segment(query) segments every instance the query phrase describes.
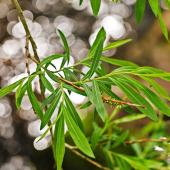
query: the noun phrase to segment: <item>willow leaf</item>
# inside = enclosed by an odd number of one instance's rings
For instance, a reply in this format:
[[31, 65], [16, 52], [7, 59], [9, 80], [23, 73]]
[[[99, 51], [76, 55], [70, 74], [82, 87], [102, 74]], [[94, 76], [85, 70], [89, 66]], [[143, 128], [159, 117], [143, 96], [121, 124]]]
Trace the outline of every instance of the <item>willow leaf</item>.
[[41, 124], [41, 129], [42, 129], [46, 126], [50, 119], [54, 111], [59, 103], [61, 95], [62, 94], [60, 90], [59, 89], [54, 99], [51, 104], [46, 111], [42, 119]]
[[64, 115], [65, 120], [69, 130], [69, 132], [72, 138], [76, 145], [83, 153], [92, 158], [94, 158], [94, 155], [92, 150], [89, 144], [87, 139], [81, 130], [77, 125], [77, 124], [74, 120], [72, 116], [65, 107], [63, 107]]
[[64, 117], [62, 112], [59, 114], [62, 114], [56, 123], [55, 127], [54, 138], [55, 153], [55, 157], [57, 168], [57, 170], [61, 170], [62, 169], [62, 165], [64, 157], [65, 151], [65, 145], [64, 130]]
[[10, 93], [20, 85], [25, 79], [24, 77], [23, 79], [19, 80], [12, 84], [8, 86], [4, 87], [0, 89], [0, 98], [4, 97], [5, 96]]

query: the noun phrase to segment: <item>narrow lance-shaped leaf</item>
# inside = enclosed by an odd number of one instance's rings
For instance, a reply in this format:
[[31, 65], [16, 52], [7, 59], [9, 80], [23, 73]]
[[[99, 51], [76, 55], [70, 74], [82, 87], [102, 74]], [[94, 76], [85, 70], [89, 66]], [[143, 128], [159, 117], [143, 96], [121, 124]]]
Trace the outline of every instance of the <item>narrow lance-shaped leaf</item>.
[[105, 121], [107, 117], [107, 113], [105, 108], [103, 102], [101, 95], [100, 90], [96, 81], [93, 80], [92, 93], [93, 91], [94, 99], [94, 103], [97, 111], [102, 120]]
[[[157, 169], [161, 169], [162, 165], [162, 163], [154, 160], [145, 159], [132, 156], [125, 155], [116, 153], [115, 152], [111, 152], [114, 156], [118, 157], [126, 161], [129, 165], [135, 169], [140, 170], [144, 170]], [[110, 152], [109, 150], [108, 152]]]
[[141, 22], [141, 21], [143, 17], [146, 5], [146, 0], [137, 0], [136, 4], [135, 5], [135, 13], [136, 19], [138, 23]]
[[52, 102], [56, 96], [56, 95], [59, 90], [58, 88], [52, 93], [51, 94], [51, 95], [46, 98], [42, 101], [42, 103], [41, 107], [43, 107], [43, 108]]
[[82, 5], [83, 1], [84, 0], [80, 0], [79, 3], [79, 5]]
[[51, 117], [54, 112], [54, 111], [59, 103], [60, 98], [62, 93], [61, 92], [59, 89], [58, 92], [57, 92], [55, 97], [53, 101], [46, 111], [42, 119], [41, 124], [41, 128], [42, 130], [49, 121]]
[[17, 90], [15, 96], [16, 101], [16, 105], [17, 109], [19, 109], [21, 105], [22, 100], [26, 92], [27, 88], [27, 81], [23, 86], [23, 82], [22, 85], [21, 83]]
[[101, 57], [100, 60], [107, 63], [118, 66], [136, 66], [137, 69], [138, 65], [132, 62], [125, 60], [116, 59], [112, 58], [105, 57]]
[[45, 76], [45, 74], [41, 74], [43, 75], [40, 75], [41, 82], [43, 83], [44, 87], [50, 91], [50, 92], [54, 92], [54, 89], [52, 85], [49, 81]]
[[89, 70], [85, 76], [84, 75], [83, 79], [91, 78], [91, 77], [98, 68], [99, 62], [100, 64], [100, 59], [103, 49], [103, 45], [105, 40], [106, 34], [104, 29], [102, 27], [98, 34], [96, 39], [90, 51], [89, 56], [92, 57], [92, 61], [91, 66]]
[[125, 82], [120, 80], [118, 80], [114, 78], [109, 78], [127, 95], [127, 96], [131, 101], [138, 104], [144, 106], [142, 107], [138, 107], [138, 108], [141, 112], [145, 114], [150, 118], [155, 121], [159, 120], [158, 119], [157, 115], [148, 101], [137, 92]]
[[78, 148], [85, 154], [90, 157], [94, 158], [94, 155], [92, 150], [89, 144], [87, 139], [83, 133], [77, 125], [73, 118], [67, 110], [67, 108], [63, 107], [64, 115], [65, 120], [69, 130], [69, 132], [73, 140]]
[[31, 82], [32, 81], [28, 80], [27, 87], [27, 91], [29, 99], [32, 105], [33, 109], [40, 119], [42, 120], [43, 116], [43, 113], [42, 108], [41, 108], [39, 103], [33, 91]]
[[160, 11], [159, 4], [159, 0], [148, 0], [150, 6], [155, 16], [157, 17]]
[[101, 98], [101, 96], [98, 85], [97, 86], [96, 82], [93, 82], [93, 91], [87, 86], [89, 85], [84, 84], [83, 86], [86, 93], [90, 101], [90, 102], [94, 104], [99, 115], [102, 120], [105, 121], [107, 116], [107, 114], [103, 104], [103, 102]]
[[103, 51], [105, 51], [119, 47], [123, 45], [132, 41], [132, 39], [126, 39], [124, 40], [119, 40], [109, 44], [105, 47], [104, 47]]
[[160, 26], [164, 36], [167, 40], [169, 39], [168, 30], [166, 25], [165, 24], [164, 20], [163, 20], [161, 12], [158, 14], [158, 15]]
[[12, 84], [8, 86], [4, 87], [0, 89], [0, 98], [1, 98], [5, 96], [10, 93], [22, 83], [25, 79], [24, 77], [23, 79], [19, 80]]
[[56, 123], [55, 128], [54, 137], [54, 141], [55, 151], [54, 151], [56, 163], [57, 166], [57, 170], [61, 170], [62, 169], [62, 165], [64, 157], [65, 151], [65, 145], [64, 130], [64, 117], [62, 112], [59, 114], [62, 114]]
[[[16, 102], [16, 107], [19, 109], [21, 105], [22, 100], [27, 90], [28, 81], [26, 82], [25, 82], [24, 86], [23, 83], [21, 84], [20, 85], [17, 89], [15, 96]], [[41, 75], [42, 72], [40, 71], [38, 72], [32, 73], [29, 77], [29, 82], [32, 82], [34, 78], [38, 75]]]
[[58, 29], [59, 34], [64, 46], [65, 53], [62, 63], [60, 67], [63, 68], [63, 67], [67, 61], [68, 64], [69, 63], [70, 57], [70, 51], [67, 40], [64, 34], [61, 30]]
[[93, 12], [94, 15], [97, 16], [99, 12], [101, 4], [101, 0], [90, 0], [91, 5]]
[[38, 65], [37, 70], [38, 70], [43, 66], [47, 64], [52, 63], [50, 62], [56, 59], [64, 57], [62, 56], [64, 55], [56, 54], [54, 55], [48, 56], [48, 57], [41, 61]]
[[148, 83], [149, 83], [150, 86], [154, 89], [156, 93], [160, 95], [160, 96], [169, 100], [170, 100], [170, 97], [168, 92], [167, 89], [166, 89], [157, 82], [155, 80], [141, 76], [140, 77], [146, 81]]
[[67, 109], [69, 113], [72, 117], [72, 118], [77, 125], [81, 130], [83, 132], [84, 132], [84, 128], [81, 120], [79, 115], [78, 114], [76, 109], [67, 95], [68, 94], [64, 94], [64, 98]]
[[99, 31], [93, 44], [91, 48], [90, 49], [89, 53], [88, 54], [88, 58], [92, 58], [93, 57], [96, 50], [101, 42], [102, 41], [104, 41], [102, 40], [106, 38], [106, 33], [103, 27], [99, 30]]
[[136, 80], [132, 78], [128, 77], [124, 77], [123, 80], [124, 81], [126, 81], [129, 85], [130, 83], [132, 87], [133, 86], [143, 92], [144, 94], [151, 103], [163, 113], [169, 116], [170, 116], [170, 108], [166, 103], [161, 100], [159, 96], [158, 96], [151, 90], [142, 84], [140, 83]]

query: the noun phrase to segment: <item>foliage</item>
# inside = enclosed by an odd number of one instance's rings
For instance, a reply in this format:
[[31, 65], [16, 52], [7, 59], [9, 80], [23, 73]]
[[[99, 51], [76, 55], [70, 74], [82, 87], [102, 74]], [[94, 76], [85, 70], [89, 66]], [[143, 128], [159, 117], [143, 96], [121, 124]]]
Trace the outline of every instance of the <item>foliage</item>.
[[[67, 66], [70, 59], [70, 50], [66, 38], [60, 29], [59, 32], [65, 50], [65, 54], [56, 54], [47, 57], [41, 61], [34, 60], [37, 65], [37, 70], [30, 75], [6, 87], [0, 89], [0, 97], [4, 97], [16, 89], [16, 105], [19, 110], [23, 96], [27, 93], [33, 108], [35, 112], [41, 121], [41, 130], [48, 124], [48, 128], [39, 140], [41, 140], [55, 126], [55, 131], [50, 133], [53, 137], [52, 146], [57, 167], [58, 170], [61, 170], [63, 160], [65, 152], [65, 146], [74, 151], [65, 141], [65, 123], [68, 128], [68, 132], [78, 149], [93, 162], [91, 158], [95, 158], [95, 152], [96, 148], [100, 148], [105, 158], [107, 168], [103, 166], [100, 166], [101, 169], [114, 169], [118, 166], [120, 170], [126, 170], [135, 169], [139, 170], [160, 169], [166, 166], [166, 162], [155, 160], [156, 155], [152, 152], [154, 141], [153, 143], [142, 146], [134, 142], [134, 144], [128, 148], [132, 154], [125, 151], [124, 153], [119, 152], [120, 147], [126, 148], [128, 143], [124, 142], [129, 139], [135, 140], [137, 136], [131, 135], [129, 131], [122, 128], [118, 125], [130, 122], [140, 120], [147, 117], [152, 120], [143, 133], [144, 138], [149, 133], [148, 130], [153, 133], [150, 135], [158, 140], [156, 142], [164, 141], [163, 146], [168, 144], [165, 139], [160, 139], [161, 135], [166, 135], [164, 129], [160, 130], [159, 136], [155, 136], [158, 130], [157, 126], [164, 124], [163, 119], [164, 116], [170, 116], [170, 108], [167, 103], [170, 99], [169, 95], [165, 88], [160, 85], [156, 80], [170, 81], [170, 73], [151, 67], [138, 65], [129, 61], [105, 57], [102, 52], [124, 45], [132, 40], [127, 39], [114, 42], [104, 47], [104, 43], [106, 35], [105, 30], [101, 28], [89, 52], [87, 57], [72, 66]], [[86, 136], [85, 128], [76, 107], [74, 106], [69, 97], [69, 92], [74, 92], [87, 97], [87, 102], [80, 106], [81, 110], [86, 109], [91, 105], [95, 107], [94, 112], [95, 117], [93, 121], [93, 130], [90, 136]], [[150, 6], [154, 14], [160, 21], [163, 32], [167, 39], [167, 31], [163, 23], [160, 8], [157, 1], [149, 0]], [[137, 0], [136, 7], [136, 15], [137, 21], [141, 21], [145, 8], [146, 1], [142, 0]], [[33, 80], [39, 76], [42, 94], [40, 98], [33, 90], [32, 85]], [[59, 70], [53, 71], [49, 71], [49, 65], [52, 65], [52, 61], [59, 58], [63, 59]], [[100, 0], [90, 0], [94, 14], [97, 15], [100, 7]], [[53, 122], [50, 120], [56, 107], [60, 108], [58, 114]], [[118, 88], [123, 92], [124, 97], [118, 95], [112, 90], [113, 86]], [[109, 73], [103, 68], [103, 64], [107, 64], [112, 65], [113, 70]], [[76, 68], [83, 66], [88, 67], [89, 71], [85, 74]], [[127, 113], [122, 117], [116, 115], [122, 111]], [[47, 89], [51, 94], [45, 98], [44, 93]], [[52, 87], [51, 80], [57, 83], [57, 88]], [[108, 113], [106, 106], [110, 106], [112, 113]], [[84, 1], [80, 0], [80, 4]]]
[[[139, 24], [141, 22], [145, 12], [145, 10], [147, 3], [148, 3], [154, 15], [154, 16], [158, 18], [160, 23], [160, 26], [164, 35], [167, 40], [168, 40], [168, 31], [164, 22], [162, 16], [160, 5], [159, 2], [160, 4], [159, 0], [135, 0], [137, 1], [135, 5], [135, 12], [136, 20]], [[92, 9], [94, 15], [97, 16], [99, 12], [101, 3], [101, 0], [90, 0]], [[169, 0], [165, 0], [165, 4], [166, 3], [169, 8], [170, 6], [170, 2]], [[118, 2], [122, 0], [120, 0], [111, 0], [114, 2]], [[83, 0], [80, 0], [80, 6], [83, 2]]]

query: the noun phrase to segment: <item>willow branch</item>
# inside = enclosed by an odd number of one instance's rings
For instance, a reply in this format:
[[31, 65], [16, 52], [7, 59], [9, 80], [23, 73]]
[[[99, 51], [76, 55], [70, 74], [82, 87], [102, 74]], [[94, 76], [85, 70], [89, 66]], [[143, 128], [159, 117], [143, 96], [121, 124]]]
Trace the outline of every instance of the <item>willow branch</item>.
[[32, 46], [33, 52], [34, 52], [34, 56], [36, 60], [40, 61], [39, 56], [38, 58], [37, 48], [36, 44], [31, 34], [25, 18], [23, 14], [23, 12], [19, 3], [18, 0], [12, 0], [13, 3], [16, 9], [19, 16], [21, 22], [23, 26], [26, 33], [26, 35], [28, 38]]
[[[28, 58], [29, 56], [28, 52], [29, 53], [28, 49], [29, 51], [28, 44], [29, 46], [29, 41], [30, 41], [34, 54], [34, 61], [38, 61], [34, 63], [37, 63], [37, 65], [40, 61], [40, 59], [37, 52], [37, 47], [35, 42], [32, 36], [27, 23], [25, 17], [24, 17], [22, 9], [18, 1], [19, 0], [12, 0], [13, 3], [16, 9], [21, 22], [24, 28], [26, 35], [26, 54]], [[41, 79], [39, 78], [40, 87], [41, 91], [41, 100], [44, 100], [45, 98], [45, 96], [43, 92], [42, 87]], [[53, 141], [53, 135], [52, 130], [50, 130], [52, 139]], [[51, 124], [51, 122], [49, 122], [49, 127]], [[47, 110], [47, 108], [44, 109]]]

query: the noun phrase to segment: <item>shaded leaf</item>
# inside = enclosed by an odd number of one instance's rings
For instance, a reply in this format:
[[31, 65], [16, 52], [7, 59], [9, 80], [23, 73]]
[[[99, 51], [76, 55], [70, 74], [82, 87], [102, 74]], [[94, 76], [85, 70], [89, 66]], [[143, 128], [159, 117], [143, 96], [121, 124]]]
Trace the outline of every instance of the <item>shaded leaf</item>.
[[73, 140], [78, 148], [85, 154], [90, 157], [94, 158], [94, 156], [93, 151], [92, 151], [87, 139], [86, 138], [82, 131], [81, 130], [77, 125], [77, 124], [73, 118], [65, 107], [63, 107], [64, 115], [65, 120], [69, 130], [69, 132]]
[[92, 48], [90, 50], [89, 55], [92, 59], [92, 61], [91, 66], [89, 70], [83, 78], [84, 79], [91, 78], [91, 77], [97, 69], [99, 64], [101, 55], [103, 50], [103, 46], [106, 36], [106, 34], [103, 28], [101, 28], [94, 43], [93, 44]]
[[41, 107], [40, 106], [40, 105], [33, 91], [31, 82], [32, 82], [29, 78], [27, 85], [27, 91], [29, 99], [32, 105], [33, 109], [40, 119], [42, 120], [43, 116], [43, 112]]
[[64, 117], [62, 112], [59, 114], [62, 114], [56, 123], [55, 127], [54, 138], [55, 153], [55, 157], [57, 168], [57, 170], [61, 170], [62, 169], [62, 165], [64, 157], [65, 151], [65, 145], [64, 130]]
[[140, 23], [143, 17], [145, 10], [146, 4], [146, 0], [137, 0], [136, 4], [135, 5], [135, 14], [137, 22]]
[[42, 119], [41, 124], [41, 129], [42, 129], [46, 126], [50, 119], [56, 108], [59, 103], [61, 95], [62, 94], [60, 90], [58, 90], [56, 94], [54, 99], [51, 104], [46, 111]]
[[72, 118], [77, 125], [81, 130], [83, 132], [84, 132], [84, 128], [82, 122], [78, 113], [77, 112], [77, 111], [71, 101], [67, 95], [68, 94], [64, 94], [64, 100], [66, 105], [67, 111], [68, 113], [69, 111], [69, 113], [72, 117]]

